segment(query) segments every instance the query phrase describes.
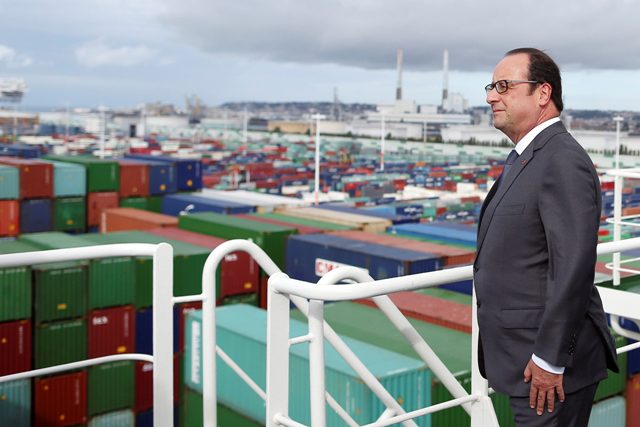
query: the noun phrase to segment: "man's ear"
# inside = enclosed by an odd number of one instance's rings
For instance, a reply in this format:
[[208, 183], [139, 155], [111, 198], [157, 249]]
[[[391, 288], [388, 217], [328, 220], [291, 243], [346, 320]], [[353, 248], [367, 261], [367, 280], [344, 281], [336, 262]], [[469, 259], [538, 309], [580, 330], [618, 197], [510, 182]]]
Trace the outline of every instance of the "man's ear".
[[546, 106], [550, 101], [551, 103], [552, 90], [553, 90], [550, 84], [548, 83], [541, 83], [539, 87], [539, 105], [542, 107]]

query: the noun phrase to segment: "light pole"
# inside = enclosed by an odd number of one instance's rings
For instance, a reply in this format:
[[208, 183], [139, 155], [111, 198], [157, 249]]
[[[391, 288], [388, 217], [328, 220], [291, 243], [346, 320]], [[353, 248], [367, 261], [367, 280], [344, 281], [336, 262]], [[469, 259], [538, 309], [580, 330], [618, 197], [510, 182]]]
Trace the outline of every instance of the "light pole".
[[384, 161], [385, 139], [385, 116], [383, 113], [381, 116], [381, 141], [380, 162], [380, 171], [383, 172], [384, 170]]
[[616, 124], [616, 143], [615, 164], [615, 169], [619, 169], [620, 165], [620, 130], [621, 122], [624, 120], [622, 116], [617, 116], [613, 118], [613, 119]]
[[106, 135], [106, 129], [107, 125], [106, 120], [106, 114], [107, 108], [104, 106], [98, 106], [98, 110], [100, 113], [100, 159], [104, 159], [105, 155]]
[[320, 114], [315, 114], [312, 118], [316, 120], [316, 124], [315, 151], [315, 164], [314, 187], [314, 194], [315, 206], [318, 206], [319, 202], [319, 180], [320, 158], [320, 137], [319, 124], [321, 119], [324, 119], [324, 116]]

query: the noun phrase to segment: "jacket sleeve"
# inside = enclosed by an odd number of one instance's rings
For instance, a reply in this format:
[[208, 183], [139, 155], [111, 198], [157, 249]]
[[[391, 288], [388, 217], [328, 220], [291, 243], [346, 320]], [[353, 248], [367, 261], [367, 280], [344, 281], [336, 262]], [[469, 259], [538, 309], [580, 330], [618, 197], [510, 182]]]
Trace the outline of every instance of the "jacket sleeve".
[[547, 276], [545, 309], [534, 347], [534, 353], [539, 357], [554, 365], [571, 367], [578, 334], [586, 319], [592, 291], [596, 258], [597, 236], [600, 214], [599, 209], [599, 184], [589, 160], [579, 152], [567, 149], [556, 152], [549, 158], [543, 175], [538, 207], [546, 235], [549, 258], [549, 270]]

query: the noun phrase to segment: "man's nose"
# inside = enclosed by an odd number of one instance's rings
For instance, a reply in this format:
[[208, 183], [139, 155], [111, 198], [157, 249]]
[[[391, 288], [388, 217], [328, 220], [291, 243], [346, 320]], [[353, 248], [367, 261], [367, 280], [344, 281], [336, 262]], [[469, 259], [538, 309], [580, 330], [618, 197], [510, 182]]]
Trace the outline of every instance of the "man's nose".
[[499, 99], [499, 94], [498, 94], [496, 89], [494, 88], [487, 92], [486, 97], [486, 102], [489, 104], [491, 104], [498, 101]]

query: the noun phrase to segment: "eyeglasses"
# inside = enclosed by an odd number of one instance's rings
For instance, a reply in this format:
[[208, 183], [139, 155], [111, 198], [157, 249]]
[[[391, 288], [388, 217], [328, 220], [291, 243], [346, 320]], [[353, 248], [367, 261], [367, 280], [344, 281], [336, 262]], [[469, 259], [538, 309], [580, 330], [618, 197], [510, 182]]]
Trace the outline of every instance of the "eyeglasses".
[[505, 93], [509, 88], [509, 84], [516, 83], [523, 83], [536, 84], [540, 83], [539, 81], [523, 80], [500, 80], [493, 83], [489, 84], [485, 86], [485, 91], [488, 93], [495, 88], [498, 94]]

